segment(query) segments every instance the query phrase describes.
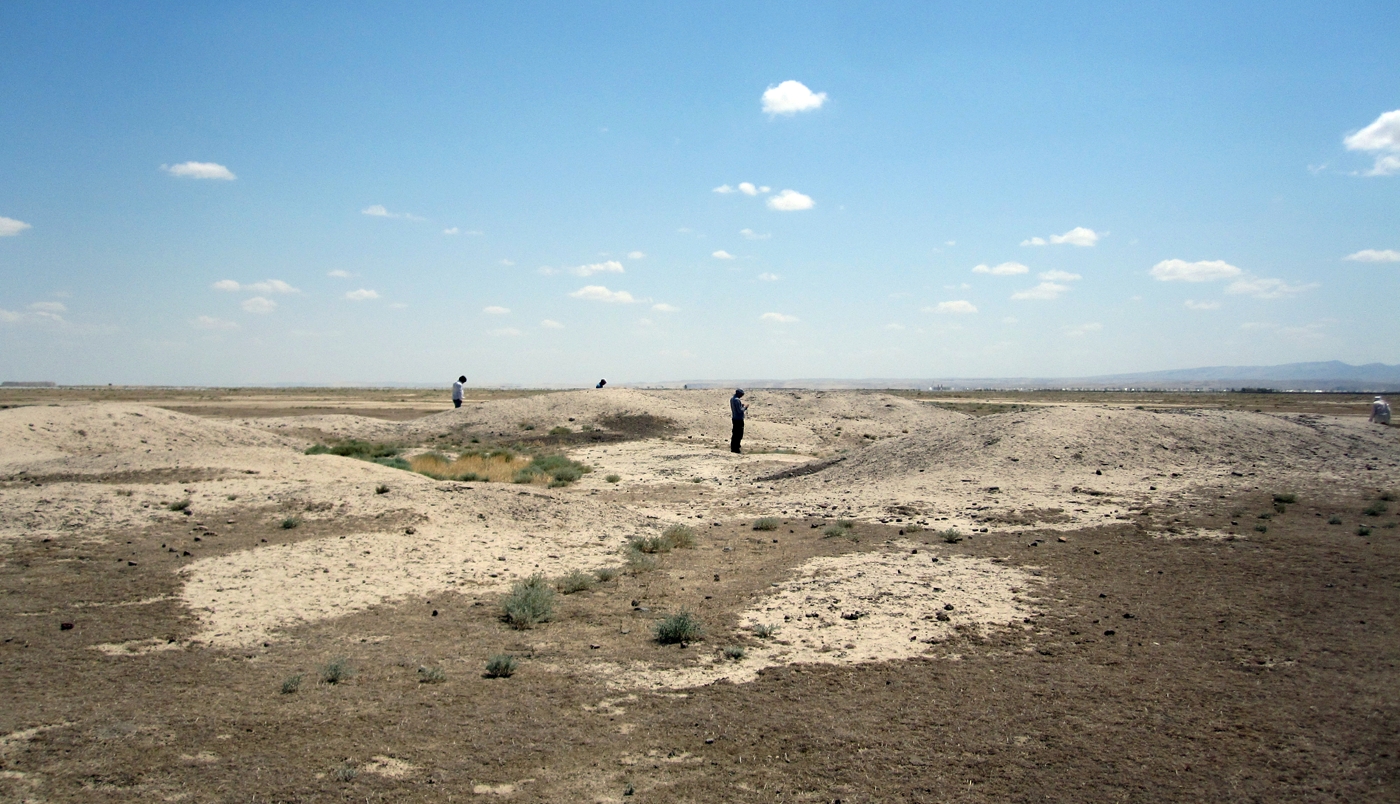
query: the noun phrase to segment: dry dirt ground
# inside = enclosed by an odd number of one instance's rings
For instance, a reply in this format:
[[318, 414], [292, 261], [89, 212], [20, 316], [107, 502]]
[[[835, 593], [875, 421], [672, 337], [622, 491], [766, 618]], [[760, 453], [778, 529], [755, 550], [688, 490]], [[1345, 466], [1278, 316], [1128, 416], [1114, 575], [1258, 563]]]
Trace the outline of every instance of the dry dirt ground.
[[[404, 392], [53, 390], [0, 397], [0, 505], [0, 799], [18, 801], [639, 801], [994, 802], [1011, 801], [1400, 801], [1400, 429], [1366, 424], [1363, 400], [1227, 395], [1153, 399], [1091, 394], [930, 397], [859, 392], [755, 392], [745, 455], [727, 453], [726, 392], [628, 390], [483, 394], [456, 411]], [[449, 453], [495, 445], [567, 454], [594, 470], [567, 486], [441, 481], [355, 458], [304, 454], [308, 445], [353, 439]], [[576, 570], [612, 578], [558, 599], [553, 621], [516, 631], [501, 620], [501, 601], [513, 584], [535, 573], [556, 579]], [[686, 523], [696, 541], [618, 575], [628, 543]], [[704, 638], [664, 646], [653, 637], [658, 620], [683, 610], [704, 624]], [[485, 678], [488, 657], [513, 655], [513, 677]]]

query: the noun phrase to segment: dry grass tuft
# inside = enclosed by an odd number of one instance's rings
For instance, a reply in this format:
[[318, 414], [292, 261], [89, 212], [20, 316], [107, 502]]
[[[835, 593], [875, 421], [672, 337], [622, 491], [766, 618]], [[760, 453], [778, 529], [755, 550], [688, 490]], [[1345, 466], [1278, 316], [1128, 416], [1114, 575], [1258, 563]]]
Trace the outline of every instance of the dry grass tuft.
[[[433, 451], [408, 459], [412, 471], [441, 480], [475, 481], [508, 483], [513, 482], [520, 471], [530, 464], [530, 460], [504, 451], [494, 451], [485, 453], [467, 453], [453, 460]], [[542, 482], [548, 482], [546, 477]]]

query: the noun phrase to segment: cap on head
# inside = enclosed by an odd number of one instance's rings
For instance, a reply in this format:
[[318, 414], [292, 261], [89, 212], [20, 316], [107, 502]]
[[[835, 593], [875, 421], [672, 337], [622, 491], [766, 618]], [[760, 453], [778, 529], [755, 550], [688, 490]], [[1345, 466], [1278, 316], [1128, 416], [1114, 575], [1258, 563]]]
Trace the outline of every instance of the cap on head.
[[743, 389], [736, 389], [735, 392], [735, 396], [740, 397], [744, 396], [745, 393]]

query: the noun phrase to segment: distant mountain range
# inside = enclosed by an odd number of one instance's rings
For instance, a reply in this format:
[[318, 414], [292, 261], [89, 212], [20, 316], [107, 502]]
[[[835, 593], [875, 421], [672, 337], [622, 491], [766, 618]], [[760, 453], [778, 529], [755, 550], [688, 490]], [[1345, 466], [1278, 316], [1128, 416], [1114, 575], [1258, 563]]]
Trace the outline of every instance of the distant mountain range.
[[795, 388], [878, 388], [955, 390], [978, 389], [1059, 389], [1230, 390], [1244, 388], [1257, 388], [1283, 391], [1400, 392], [1400, 365], [1373, 363], [1358, 366], [1338, 361], [1326, 361], [1264, 366], [1219, 366], [1163, 371], [1079, 377], [1040, 378], [939, 378], [917, 379], [874, 378], [862, 380], [828, 379], [801, 379], [778, 381], [753, 379], [659, 383], [660, 387], [712, 388], [718, 387]]

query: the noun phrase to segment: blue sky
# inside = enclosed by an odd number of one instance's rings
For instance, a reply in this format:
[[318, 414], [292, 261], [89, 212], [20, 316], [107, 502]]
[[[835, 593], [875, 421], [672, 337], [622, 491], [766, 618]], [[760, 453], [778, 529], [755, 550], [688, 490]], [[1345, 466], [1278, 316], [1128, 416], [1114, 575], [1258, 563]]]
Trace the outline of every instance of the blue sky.
[[1215, 365], [1328, 360], [1400, 362], [1400, 75], [1393, 56], [1400, 25], [1392, 4], [997, 4], [688, 4], [251, 4], [5, 2], [0, 18], [0, 378], [86, 383], [236, 384], [448, 381], [463, 372], [479, 385], [722, 378], [1064, 376]]

